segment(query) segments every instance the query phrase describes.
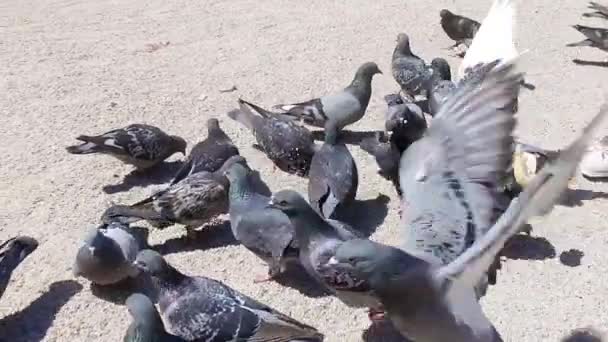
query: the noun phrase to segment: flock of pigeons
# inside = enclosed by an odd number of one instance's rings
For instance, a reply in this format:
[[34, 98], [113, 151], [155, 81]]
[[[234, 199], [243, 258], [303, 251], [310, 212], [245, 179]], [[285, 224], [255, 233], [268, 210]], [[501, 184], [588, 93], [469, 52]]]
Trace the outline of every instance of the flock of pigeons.
[[[368, 308], [371, 321], [389, 320], [402, 335], [416, 342], [474, 342], [503, 341], [477, 301], [496, 280], [500, 252], [508, 239], [523, 230], [530, 217], [548, 214], [566, 187], [598, 125], [607, 117], [608, 105], [604, 105], [579, 138], [559, 152], [546, 151], [513, 141], [519, 89], [525, 85], [513, 41], [514, 9], [510, 0], [495, 0], [483, 24], [442, 10], [441, 25], [456, 44], [468, 47], [455, 82], [448, 63], [439, 57], [428, 64], [412, 52], [408, 35], [399, 33], [392, 59], [392, 72], [401, 92], [385, 96], [388, 107], [384, 131], [362, 141], [360, 146], [376, 158], [380, 175], [392, 181], [402, 201], [404, 243], [398, 248], [372, 242], [339, 219], [339, 207], [347, 208], [357, 195], [358, 179], [356, 163], [343, 141], [343, 128], [363, 118], [370, 99], [372, 78], [381, 71], [374, 62], [361, 64], [349, 86], [339, 92], [301, 103], [275, 106], [275, 113], [243, 100], [228, 116], [247, 127], [255, 137], [256, 145], [280, 170], [308, 178], [308, 199], [289, 189], [272, 194], [214, 118], [207, 121], [208, 137], [194, 146], [172, 182], [165, 189], [133, 205], [113, 205], [102, 214], [102, 224], [87, 235], [75, 258], [74, 273], [104, 287], [142, 276], [155, 288], [157, 299], [135, 292], [125, 302], [133, 319], [123, 341], [323, 341], [323, 333], [245, 295], [214, 279], [183, 274], [137, 240], [128, 224], [144, 220], [157, 229], [181, 223], [190, 237], [199, 228], [228, 213], [233, 236], [245, 247], [268, 264], [268, 274], [255, 278], [256, 283], [274, 279], [293, 263], [300, 263], [313, 279], [349, 306]], [[171, 155], [186, 152], [186, 141], [150, 125], [136, 124], [95, 136], [78, 136], [82, 144], [66, 148], [72, 154], [103, 153], [117, 158], [143, 172], [160, 164]], [[1, 244], [0, 295], [8, 283], [11, 271], [38, 246], [34, 238], [18, 237]], [[324, 129], [324, 143], [319, 146], [302, 122]], [[596, 5], [600, 14], [607, 16], [603, 7]]]

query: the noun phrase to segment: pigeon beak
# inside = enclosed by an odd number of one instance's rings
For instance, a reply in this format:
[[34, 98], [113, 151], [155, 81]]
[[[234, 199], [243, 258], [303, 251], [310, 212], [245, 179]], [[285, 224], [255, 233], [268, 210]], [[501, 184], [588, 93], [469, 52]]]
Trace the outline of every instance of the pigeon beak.
[[136, 261], [133, 262], [133, 265], [134, 267], [142, 272], [146, 272], [148, 270], [146, 266], [142, 263], [136, 260]]
[[270, 200], [269, 201], [266, 206], [266, 208], [271, 208], [278, 209], [275, 205], [274, 201], [274, 197], [271, 196]]
[[339, 262], [336, 258], [337, 257], [333, 256], [328, 260], [327, 265], [334, 266], [340, 263]]

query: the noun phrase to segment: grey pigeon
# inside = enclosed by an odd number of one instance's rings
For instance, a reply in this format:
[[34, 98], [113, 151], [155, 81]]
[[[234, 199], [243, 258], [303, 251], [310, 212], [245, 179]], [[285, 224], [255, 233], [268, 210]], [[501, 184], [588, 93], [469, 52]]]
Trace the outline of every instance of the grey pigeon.
[[[512, 87], [513, 83], [521, 81], [521, 74], [514, 73], [514, 64], [506, 64], [486, 76], [482, 84], [463, 84], [444, 104], [424, 136], [403, 153], [400, 165], [400, 183], [403, 195], [404, 231], [406, 238], [404, 251], [421, 258], [443, 264], [451, 262], [489, 229], [496, 217], [495, 209], [498, 205], [496, 192], [499, 182], [504, 179], [512, 157], [512, 131], [516, 122], [512, 112], [502, 108], [517, 96], [519, 87]], [[485, 293], [485, 282], [479, 284], [479, 295]]]
[[167, 331], [188, 341], [211, 341], [215, 342], [230, 341], [282, 342], [293, 341], [323, 341], [323, 336], [317, 330], [277, 311], [268, 306], [240, 293], [221, 282], [204, 277], [192, 277], [182, 273], [167, 263], [157, 251], [145, 250], [138, 254], [136, 265], [143, 271], [151, 276], [159, 292], [159, 303], [160, 313]]
[[242, 124], [251, 130], [260, 148], [278, 168], [286, 172], [302, 176], [307, 175], [312, 157], [315, 151], [315, 146], [312, 134], [309, 130], [295, 122], [291, 119], [274, 113], [269, 112], [249, 102], [239, 99], [240, 109], [229, 112], [228, 116]]
[[185, 225], [188, 234], [191, 238], [195, 232], [194, 228], [199, 227], [216, 217], [228, 212], [228, 195], [229, 183], [223, 173], [233, 164], [245, 161], [243, 157], [236, 155], [227, 160], [220, 169], [212, 173], [205, 171], [193, 174], [144, 200], [129, 206], [123, 205], [115, 205], [107, 209], [101, 218], [105, 222], [119, 221], [125, 223], [129, 223], [146, 220], [155, 227], [164, 228], [177, 223]]
[[604, 51], [608, 51], [608, 29], [603, 28], [591, 27], [580, 25], [573, 25], [572, 27], [587, 37], [583, 41], [567, 44], [566, 46], [570, 47], [583, 46], [588, 46], [598, 48]]
[[207, 121], [208, 134], [206, 139], [198, 143], [193, 147], [184, 164], [173, 179], [172, 184], [179, 182], [189, 175], [202, 171], [213, 172], [221, 168], [225, 161], [231, 157], [239, 154], [238, 148], [234, 145], [232, 141], [220, 127], [218, 119], [212, 118]]
[[455, 14], [446, 9], [442, 9], [440, 12], [441, 21], [440, 22], [443, 29], [450, 39], [454, 40], [456, 43], [449, 48], [456, 47], [463, 44], [469, 47], [474, 37], [481, 25], [480, 23], [467, 17]]
[[405, 97], [413, 101], [420, 95], [427, 96], [428, 90], [432, 88], [432, 85], [442, 79], [450, 79], [451, 75], [449, 65], [445, 59], [437, 58], [432, 61], [431, 65], [427, 65], [424, 60], [413, 53], [410, 46], [410, 40], [408, 35], [404, 33], [400, 33], [397, 38], [397, 44], [393, 52], [392, 59], [392, 73], [394, 78], [405, 94]]
[[136, 239], [131, 233], [127, 225], [117, 222], [112, 222], [107, 224], [103, 224], [89, 232], [86, 237], [83, 244], [78, 250], [73, 268], [74, 275], [83, 277], [98, 285], [109, 285], [117, 283], [128, 278], [135, 278], [139, 273], [138, 269], [133, 266], [136, 257], [140, 247]]
[[373, 76], [376, 74], [382, 73], [375, 62], [367, 62], [359, 67], [351, 84], [343, 90], [339, 92], [310, 100], [305, 102], [292, 104], [282, 104], [274, 106], [275, 109], [283, 110], [284, 114], [296, 117], [302, 120], [306, 123], [318, 127], [324, 127], [326, 135], [336, 136], [341, 129], [360, 120], [364, 115], [369, 102], [372, 91], [371, 85]]
[[[333, 258], [328, 261], [329, 266], [350, 269], [363, 286], [367, 286], [380, 300], [388, 316], [399, 331], [407, 338], [420, 342], [498, 342], [502, 339], [481, 308], [474, 288], [481, 281], [509, 238], [516, 234], [530, 218], [547, 214], [557, 202], [574, 174], [594, 131], [607, 116], [608, 104], [604, 104], [598, 114], [585, 129], [582, 135], [563, 151], [553, 163], [547, 165], [511, 205], [503, 216], [482, 236], [458, 256], [447, 263], [434, 263], [396, 248], [382, 245], [368, 240], [350, 240], [339, 246]], [[456, 161], [465, 155], [458, 155], [457, 150], [466, 151], [453, 145], [445, 148], [452, 153], [452, 160]], [[515, 80], [510, 80], [510, 88], [515, 86]], [[473, 174], [477, 174], [474, 167], [469, 169]], [[501, 88], [491, 85], [494, 90]], [[468, 193], [466, 186], [463, 192]], [[503, 145], [505, 151], [508, 145]]]
[[384, 97], [387, 104], [387, 109], [385, 117], [385, 130], [390, 133], [390, 140], [398, 149], [401, 154], [404, 151], [415, 141], [421, 138], [426, 130], [427, 124], [424, 114], [421, 108], [416, 104], [403, 99], [399, 94], [389, 94]]
[[29, 255], [38, 247], [38, 242], [33, 238], [25, 236], [19, 236], [7, 240], [0, 244], [0, 296], [1, 298], [8, 284], [14, 269]]
[[82, 144], [67, 147], [66, 150], [72, 154], [85, 154], [98, 153], [110, 155], [118, 159], [127, 164], [133, 165], [138, 169], [145, 169], [150, 168], [160, 163], [175, 153], [180, 153], [185, 154], [187, 144], [185, 140], [180, 137], [167, 134], [157, 127], [143, 124], [133, 124], [126, 127], [113, 130], [97, 136], [92, 136], [80, 135], [76, 139], [84, 142]]
[[590, 3], [589, 1], [589, 8], [594, 10], [594, 12], [585, 13], [584, 12], [583, 17], [596, 17], [606, 19], [608, 19], [608, 7], [605, 6], [595, 2], [591, 1]]
[[269, 206], [282, 210], [290, 219], [296, 229], [296, 236], [300, 249], [299, 257], [301, 263], [309, 274], [320, 284], [332, 292], [343, 302], [349, 306], [358, 307], [376, 308], [380, 305], [377, 299], [364, 288], [359, 288], [355, 284], [351, 284], [351, 275], [326, 267], [327, 263], [341, 244], [348, 240], [361, 237], [346, 230], [340, 230], [324, 219], [308, 204], [304, 198], [295, 191], [285, 190], [273, 194]]
[[397, 192], [400, 193], [401, 190], [398, 183], [399, 182], [398, 177], [399, 163], [401, 154], [397, 146], [380, 132], [376, 132], [374, 136], [363, 139], [360, 144], [360, 148], [374, 157], [378, 167], [378, 174], [390, 181], [394, 184]]
[[271, 280], [285, 269], [286, 264], [290, 259], [298, 261], [298, 248], [295, 239], [295, 230], [288, 217], [279, 210], [266, 207], [271, 198], [255, 191], [250, 178], [250, 171], [245, 165], [235, 164], [226, 171], [226, 176], [230, 182], [229, 200], [230, 198], [230, 222], [233, 236], [248, 249], [269, 264], [268, 274], [265, 278], [261, 277], [256, 278], [256, 282]]
[[123, 339], [123, 342], [186, 342], [186, 340], [168, 333], [166, 331], [160, 315], [151, 300], [143, 294], [136, 293], [129, 296], [126, 301], [126, 305], [131, 316], [132, 320]]
[[347, 147], [343, 144], [338, 144], [332, 142], [327, 135], [325, 142], [317, 152], [313, 156], [309, 173], [308, 192], [309, 201], [312, 207], [321, 215], [326, 218], [331, 218], [337, 208], [350, 204], [355, 199], [358, 186], [358, 173], [355, 161]]

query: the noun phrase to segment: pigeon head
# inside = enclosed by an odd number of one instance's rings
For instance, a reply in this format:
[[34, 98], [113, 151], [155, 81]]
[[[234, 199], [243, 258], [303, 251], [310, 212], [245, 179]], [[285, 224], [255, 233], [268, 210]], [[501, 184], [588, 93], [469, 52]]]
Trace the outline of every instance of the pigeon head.
[[308, 203], [300, 194], [295, 191], [291, 190], [282, 190], [272, 195], [270, 200], [269, 207], [278, 209], [284, 212], [289, 217], [295, 216], [300, 213], [305, 212], [312, 209]]
[[245, 158], [239, 155], [234, 155], [227, 159], [219, 170], [220, 174], [226, 175], [227, 173], [233, 166], [238, 165], [247, 169], [249, 169], [247, 165], [246, 160]]
[[431, 67], [433, 71], [437, 73], [442, 80], [451, 80], [451, 72], [449, 63], [443, 58], [434, 58], [431, 62]]
[[139, 269], [139, 270], [152, 276], [159, 276], [164, 274], [169, 267], [169, 266], [162, 256], [158, 252], [148, 249], [139, 252], [134, 263], [135, 267]]
[[411, 53], [409, 36], [405, 33], [399, 33], [397, 37], [397, 44], [395, 50], [403, 54], [409, 54]]
[[15, 258], [17, 262], [21, 262], [38, 247], [38, 241], [30, 237], [24, 236], [20, 236], [18, 237], [12, 238], [0, 245], [0, 257], [4, 257], [11, 256], [11, 258]]
[[184, 154], [186, 153], [186, 149], [187, 143], [184, 139], [178, 136], [171, 136], [172, 142], [172, 146], [175, 151]]
[[246, 166], [239, 163], [234, 163], [228, 167], [224, 174], [227, 177], [231, 184], [240, 184], [245, 181], [249, 173], [249, 170]]
[[146, 296], [139, 293], [135, 293], [127, 298], [126, 303], [128, 310], [134, 321], [141, 324], [160, 321], [160, 317], [154, 305], [150, 299]]
[[353, 269], [362, 275], [366, 276], [370, 276], [374, 271], [378, 269], [378, 265], [382, 264], [387, 254], [383, 249], [384, 246], [367, 239], [353, 239], [342, 243], [337, 249], [334, 256], [328, 261], [328, 265], [337, 265], [342, 268]]
[[355, 79], [367, 79], [371, 80], [374, 75], [377, 74], [382, 74], [382, 72], [379, 68], [377, 64], [374, 62], [366, 62], [359, 67], [356, 73]]
[[450, 12], [450, 11], [446, 9], [442, 9], [440, 12], [440, 17], [443, 18], [448, 18], [452, 16], [453, 16], [452, 12]]
[[220, 128], [218, 119], [214, 118], [211, 118], [207, 120], [207, 128], [210, 135], [214, 130], [216, 130]]

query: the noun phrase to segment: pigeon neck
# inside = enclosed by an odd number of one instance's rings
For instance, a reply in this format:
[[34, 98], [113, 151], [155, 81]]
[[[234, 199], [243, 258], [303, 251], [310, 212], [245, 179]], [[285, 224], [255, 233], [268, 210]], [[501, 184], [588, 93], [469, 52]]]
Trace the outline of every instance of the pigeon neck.
[[251, 197], [252, 193], [250, 186], [249, 181], [246, 177], [239, 177], [239, 178], [231, 182], [229, 190], [230, 200], [243, 200]]
[[373, 76], [374, 75], [362, 74], [357, 73], [351, 83], [346, 89], [346, 90], [354, 95], [359, 101], [362, 105], [362, 107], [366, 107], [370, 99], [371, 95], [371, 84]]
[[176, 269], [169, 265], [167, 265], [160, 275], [155, 276], [159, 284], [161, 289], [169, 289], [167, 290], [173, 289], [181, 285], [182, 281], [188, 277], [183, 274]]
[[307, 246], [312, 236], [325, 235], [333, 235], [333, 228], [317, 213], [310, 207], [308, 207], [297, 214], [290, 217], [291, 220], [294, 225], [296, 232], [296, 237], [301, 244], [301, 246]]

